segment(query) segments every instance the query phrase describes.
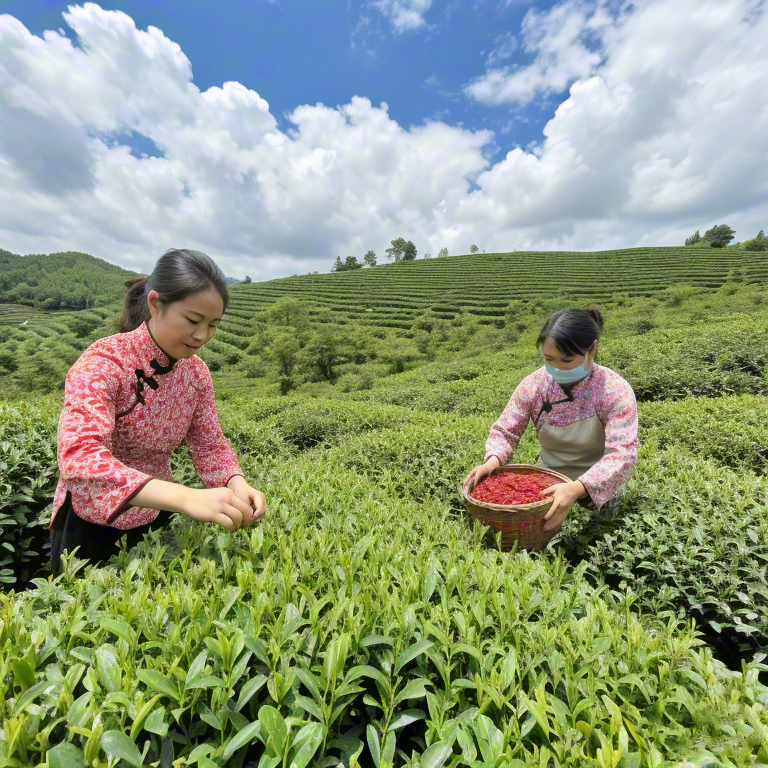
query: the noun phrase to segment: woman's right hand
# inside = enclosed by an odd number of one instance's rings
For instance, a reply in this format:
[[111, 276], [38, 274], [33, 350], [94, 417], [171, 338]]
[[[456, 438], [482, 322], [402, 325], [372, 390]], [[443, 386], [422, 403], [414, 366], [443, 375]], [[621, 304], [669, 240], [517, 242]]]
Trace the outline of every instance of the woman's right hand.
[[500, 460], [495, 456], [491, 456], [485, 463], [477, 466], [472, 469], [465, 480], [463, 486], [468, 493], [483, 479], [501, 466]]
[[232, 532], [238, 530], [243, 524], [244, 520], [250, 520], [253, 513], [251, 507], [240, 499], [233, 490], [225, 487], [206, 489], [187, 489], [185, 501], [181, 512], [196, 520], [215, 522]]

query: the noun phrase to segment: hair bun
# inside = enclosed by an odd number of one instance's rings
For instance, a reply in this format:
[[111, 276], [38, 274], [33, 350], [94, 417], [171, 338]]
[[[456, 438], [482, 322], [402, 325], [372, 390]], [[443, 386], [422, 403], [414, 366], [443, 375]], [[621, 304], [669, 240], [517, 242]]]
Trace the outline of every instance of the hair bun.
[[588, 313], [593, 319], [601, 331], [603, 328], [604, 322], [602, 314], [599, 308], [593, 305], [584, 308], [584, 311]]

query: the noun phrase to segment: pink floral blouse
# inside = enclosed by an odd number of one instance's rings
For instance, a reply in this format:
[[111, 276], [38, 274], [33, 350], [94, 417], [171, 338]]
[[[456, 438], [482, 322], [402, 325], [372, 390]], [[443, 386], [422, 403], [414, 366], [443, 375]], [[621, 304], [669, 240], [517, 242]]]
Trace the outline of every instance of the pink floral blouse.
[[133, 331], [104, 338], [91, 345], [71, 368], [66, 378], [64, 407], [58, 423], [58, 461], [60, 475], [53, 506], [54, 518], [69, 492], [75, 513], [87, 521], [126, 530], [151, 522], [159, 514], [155, 509], [129, 507], [128, 502], [151, 479], [172, 480], [170, 457], [173, 450], [186, 440], [196, 470], [207, 488], [224, 486], [231, 477], [242, 474], [238, 461], [218, 422], [211, 376], [205, 363], [197, 356], [172, 362], [155, 343], [145, 323]]
[[508, 463], [531, 419], [538, 430], [545, 424], [564, 427], [582, 419], [598, 416], [605, 429], [605, 452], [603, 457], [579, 478], [598, 508], [615, 495], [628, 478], [637, 458], [637, 409], [633, 391], [628, 383], [611, 369], [595, 364], [587, 377], [573, 386], [571, 393], [574, 401], [555, 405], [549, 413], [541, 410], [544, 403], [565, 399], [566, 393], [542, 367], [521, 381], [500, 417], [492, 426], [486, 445], [486, 460], [495, 454], [503, 465]]

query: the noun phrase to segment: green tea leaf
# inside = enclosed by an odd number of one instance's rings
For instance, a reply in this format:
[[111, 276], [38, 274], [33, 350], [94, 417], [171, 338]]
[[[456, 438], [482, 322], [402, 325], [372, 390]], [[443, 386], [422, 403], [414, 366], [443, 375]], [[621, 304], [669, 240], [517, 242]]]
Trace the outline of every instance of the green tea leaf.
[[239, 731], [227, 744], [221, 757], [225, 760], [229, 759], [235, 751], [257, 739], [266, 743], [266, 735], [263, 725], [260, 721], [255, 721], [246, 726], [243, 730]]
[[131, 728], [130, 735], [131, 740], [135, 741], [144, 725], [145, 720], [149, 715], [157, 702], [162, 696], [159, 694], [151, 698], [149, 701], [145, 702], [137, 714]]
[[292, 745], [292, 749], [293, 753], [290, 759], [290, 768], [305, 768], [315, 755], [325, 736], [326, 730], [322, 724], [318, 723], [312, 723], [303, 727], [297, 734]]
[[245, 705], [264, 685], [268, 679], [264, 674], [260, 674], [245, 683], [241, 689], [236, 706], [236, 710], [240, 711]]
[[384, 676], [382, 672], [369, 665], [359, 665], [352, 668], [347, 674], [345, 678], [345, 682], [351, 682], [362, 677], [368, 677], [376, 681], [382, 686], [384, 690], [389, 690], [390, 686], [390, 681]]
[[143, 762], [141, 754], [134, 742], [125, 734], [121, 731], [111, 730], [102, 734], [101, 741], [102, 748], [108, 755], [122, 759], [134, 766], [141, 768]]
[[154, 690], [167, 696], [176, 702], [180, 702], [180, 695], [178, 691], [168, 678], [158, 671], [150, 669], [139, 669], [136, 674], [139, 679]]
[[262, 726], [267, 736], [267, 745], [272, 747], [273, 754], [280, 755], [284, 754], [286, 740], [288, 733], [286, 722], [278, 710], [270, 705], [264, 705], [259, 709], [258, 719]]
[[100, 621], [100, 626], [129, 643], [129, 645], [133, 645], [137, 637], [135, 629], [125, 622], [117, 619], [109, 618], [102, 618]]
[[47, 756], [48, 764], [48, 768], [83, 768], [85, 762], [83, 752], [72, 744], [58, 744], [48, 751]]
[[441, 768], [452, 754], [452, 745], [444, 741], [440, 741], [431, 745], [422, 755], [420, 762], [420, 768]]
[[96, 662], [99, 679], [101, 683], [108, 692], [118, 692], [121, 688], [121, 670], [115, 654], [113, 650], [110, 646], [102, 646], [95, 651]]
[[395, 730], [411, 724], [419, 720], [426, 719], [426, 715], [423, 710], [417, 709], [410, 709], [399, 713], [394, 719], [390, 725], [388, 730]]
[[318, 721], [323, 722], [324, 718], [323, 712], [319, 705], [314, 701], [305, 696], [295, 695], [295, 703], [317, 719]]
[[195, 678], [203, 675], [208, 655], [207, 651], [203, 649], [193, 661], [187, 673], [185, 681], [185, 690], [190, 687], [190, 682]]
[[395, 701], [396, 704], [409, 699], [421, 698], [427, 695], [426, 685], [430, 685], [430, 682], [424, 678], [417, 678], [419, 679], [410, 680], [401, 692], [396, 696]]
[[393, 764], [396, 747], [396, 733], [393, 731], [389, 731], [385, 739], [382, 751], [381, 757], [382, 767], [390, 766]]
[[420, 655], [433, 646], [432, 641], [421, 640], [405, 649], [399, 656], [395, 666], [395, 672], [399, 672], [406, 664]]
[[165, 721], [165, 708], [161, 707], [155, 710], [146, 718], [144, 729], [161, 737], [166, 737], [168, 730], [168, 725]]
[[213, 688], [223, 688], [225, 684], [224, 680], [216, 676], [210, 675], [200, 675], [185, 684], [185, 690]]
[[368, 745], [375, 768], [381, 768], [381, 758], [379, 737], [377, 732], [373, 725], [369, 724], [366, 729], [367, 741]]
[[528, 709], [534, 717], [544, 733], [546, 739], [549, 740], [550, 728], [548, 719], [544, 707], [534, 700], [528, 699], [526, 705]]

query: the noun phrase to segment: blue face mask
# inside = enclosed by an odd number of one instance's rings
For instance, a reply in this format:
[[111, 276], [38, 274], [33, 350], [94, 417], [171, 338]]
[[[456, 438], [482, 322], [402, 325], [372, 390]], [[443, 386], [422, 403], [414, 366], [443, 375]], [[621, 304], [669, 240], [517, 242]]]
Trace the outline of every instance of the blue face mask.
[[554, 379], [557, 383], [566, 385], [575, 383], [586, 377], [591, 372], [581, 365], [573, 369], [567, 370], [559, 369], [545, 363], [546, 370]]

